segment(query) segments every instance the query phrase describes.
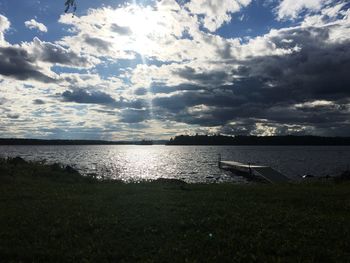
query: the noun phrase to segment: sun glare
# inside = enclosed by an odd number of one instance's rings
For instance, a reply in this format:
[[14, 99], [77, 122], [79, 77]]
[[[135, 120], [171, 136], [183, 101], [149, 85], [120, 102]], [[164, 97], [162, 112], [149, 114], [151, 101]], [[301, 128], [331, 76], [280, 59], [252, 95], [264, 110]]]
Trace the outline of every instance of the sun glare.
[[128, 49], [138, 52], [141, 56], [145, 54], [151, 54], [152, 51], [159, 49], [160, 45], [158, 40], [163, 38], [167, 34], [169, 33], [169, 30], [166, 25], [167, 25], [166, 17], [160, 12], [153, 9], [149, 7], [143, 7], [132, 5], [126, 10], [121, 14], [113, 15], [110, 19], [114, 21], [119, 25], [130, 29], [131, 34], [127, 36], [129, 44]]

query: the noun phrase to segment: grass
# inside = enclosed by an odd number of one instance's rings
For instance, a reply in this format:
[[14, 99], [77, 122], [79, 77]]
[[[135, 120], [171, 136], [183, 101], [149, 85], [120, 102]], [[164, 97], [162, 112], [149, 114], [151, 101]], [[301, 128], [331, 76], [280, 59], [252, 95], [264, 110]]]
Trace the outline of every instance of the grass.
[[279, 185], [186, 184], [177, 181], [162, 180], [157, 182], [126, 184], [119, 182], [98, 182], [94, 179], [82, 177], [71, 169], [62, 168], [58, 165], [47, 165], [40, 163], [29, 163], [18, 160], [0, 161], [0, 262], [56, 262], [61, 261], [98, 262], [260, 262], [349, 262], [350, 252], [350, 183], [322, 183]]

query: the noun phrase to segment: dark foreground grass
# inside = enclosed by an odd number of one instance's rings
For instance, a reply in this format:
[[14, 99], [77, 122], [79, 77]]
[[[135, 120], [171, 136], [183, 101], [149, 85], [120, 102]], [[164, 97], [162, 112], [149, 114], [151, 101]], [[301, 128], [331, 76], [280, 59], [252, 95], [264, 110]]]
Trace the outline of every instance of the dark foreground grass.
[[226, 184], [194, 185], [165, 181], [149, 183], [127, 184], [115, 182], [96, 182], [91, 179], [83, 179], [70, 169], [62, 169], [57, 166], [0, 161], [0, 262], [50, 262], [54, 261], [119, 262], [275, 262], [350, 262], [350, 185], [346, 183], [323, 183], [296, 185], [254, 185], [242, 186]]

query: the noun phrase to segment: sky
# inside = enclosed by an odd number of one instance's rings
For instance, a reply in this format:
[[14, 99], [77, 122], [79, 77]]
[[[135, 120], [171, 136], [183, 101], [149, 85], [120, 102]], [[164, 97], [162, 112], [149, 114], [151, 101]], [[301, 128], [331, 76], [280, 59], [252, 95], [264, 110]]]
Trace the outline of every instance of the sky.
[[0, 0], [0, 137], [56, 139], [96, 139], [111, 140], [166, 139], [181, 134], [267, 135], [291, 135], [350, 136], [350, 3], [346, 0], [160, 0], [133, 0], [129, 1], [109, 0], [77, 0], [76, 14], [64, 13], [64, 0]]

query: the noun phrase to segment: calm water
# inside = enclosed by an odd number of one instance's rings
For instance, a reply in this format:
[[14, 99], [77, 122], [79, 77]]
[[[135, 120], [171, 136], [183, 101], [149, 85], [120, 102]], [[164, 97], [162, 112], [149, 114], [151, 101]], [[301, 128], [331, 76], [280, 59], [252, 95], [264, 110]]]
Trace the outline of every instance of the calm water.
[[150, 180], [160, 178], [175, 178], [184, 180], [188, 182], [205, 182], [224, 181], [245, 182], [244, 178], [232, 176], [230, 172], [220, 170], [217, 166], [218, 153], [222, 154], [222, 159], [268, 165], [291, 177], [297, 177], [306, 173], [320, 176], [337, 174], [349, 167], [350, 163], [350, 147], [308, 146], [201, 146], [140, 146], [119, 145], [115, 146], [0, 146], [0, 157], [20, 156], [28, 160], [45, 160], [50, 163], [56, 162], [75, 167], [84, 174], [94, 173], [115, 179], [121, 179], [127, 181]]

